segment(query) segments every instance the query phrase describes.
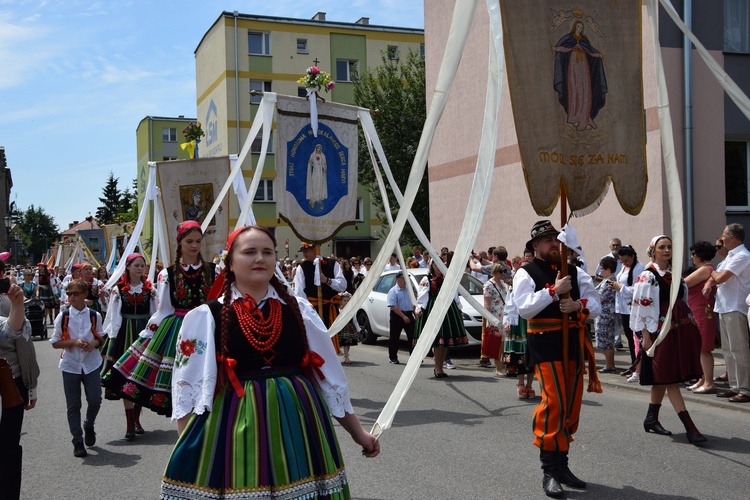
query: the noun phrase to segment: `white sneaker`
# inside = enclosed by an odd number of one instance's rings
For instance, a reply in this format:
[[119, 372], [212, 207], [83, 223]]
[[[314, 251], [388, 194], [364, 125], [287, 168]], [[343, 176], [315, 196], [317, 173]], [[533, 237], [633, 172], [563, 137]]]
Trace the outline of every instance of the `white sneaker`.
[[451, 370], [456, 368], [457, 367], [453, 364], [448, 362], [444, 362], [443, 368]]
[[638, 373], [633, 373], [633, 375], [632, 375], [628, 378], [626, 380], [627, 383], [636, 383], [640, 381], [640, 377]]

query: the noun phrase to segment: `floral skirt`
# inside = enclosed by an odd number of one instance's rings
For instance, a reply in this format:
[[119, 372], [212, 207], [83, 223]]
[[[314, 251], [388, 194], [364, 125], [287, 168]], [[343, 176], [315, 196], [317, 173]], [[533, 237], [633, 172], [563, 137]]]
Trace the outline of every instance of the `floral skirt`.
[[[118, 334], [115, 338], [106, 337], [101, 350], [104, 358], [101, 373], [102, 386], [106, 388], [112, 375], [114, 365], [125, 353], [127, 348], [131, 346], [137, 339], [139, 333], [147, 326], [149, 315], [133, 316], [127, 318], [123, 316], [123, 322]], [[118, 400], [122, 397], [119, 390], [105, 389], [105, 398], [109, 400]]]
[[245, 396], [239, 399], [231, 387], [217, 393], [211, 411], [192, 416], [176, 444], [165, 470], [161, 490], [161, 499], [286, 499], [309, 498], [349, 499], [350, 495], [343, 461], [327, 406], [312, 382], [299, 373], [282, 374], [278, 372], [267, 378], [253, 378], [244, 381]]
[[524, 319], [519, 318], [519, 325], [511, 325], [511, 331], [505, 335], [505, 340], [503, 348], [503, 360], [506, 367], [505, 371], [507, 376], [513, 377], [534, 372], [526, 366], [526, 336], [527, 324]]
[[110, 389], [119, 391], [121, 396], [162, 415], [171, 416], [172, 411], [171, 396], [171, 383], [176, 351], [176, 340], [183, 321], [183, 316], [173, 315], [166, 318], [162, 321], [152, 338], [139, 337], [120, 358], [115, 364], [109, 382], [104, 386]]
[[[467, 345], [469, 341], [467, 335], [461, 313], [454, 301], [451, 301], [450, 306], [447, 312], [432, 344], [432, 347], [444, 347], [446, 348]], [[434, 303], [435, 299], [430, 299], [426, 308], [420, 316], [416, 320], [413, 344], [416, 345], [429, 316]]]

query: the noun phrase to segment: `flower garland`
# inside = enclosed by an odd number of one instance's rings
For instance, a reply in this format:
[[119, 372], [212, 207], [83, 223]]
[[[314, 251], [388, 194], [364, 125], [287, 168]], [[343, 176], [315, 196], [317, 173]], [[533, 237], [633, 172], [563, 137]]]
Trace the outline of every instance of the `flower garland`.
[[322, 71], [316, 66], [312, 66], [306, 69], [306, 75], [298, 79], [297, 83], [303, 85], [308, 89], [312, 89], [318, 93], [321, 89], [328, 92], [335, 87], [335, 82], [333, 82], [329, 73]]

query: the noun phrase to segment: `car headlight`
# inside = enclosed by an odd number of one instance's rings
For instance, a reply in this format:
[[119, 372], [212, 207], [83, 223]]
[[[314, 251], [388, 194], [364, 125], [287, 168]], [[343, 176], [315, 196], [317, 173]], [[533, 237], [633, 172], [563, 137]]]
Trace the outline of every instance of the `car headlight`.
[[467, 314], [462, 312], [462, 319], [465, 321], [472, 321], [472, 318]]

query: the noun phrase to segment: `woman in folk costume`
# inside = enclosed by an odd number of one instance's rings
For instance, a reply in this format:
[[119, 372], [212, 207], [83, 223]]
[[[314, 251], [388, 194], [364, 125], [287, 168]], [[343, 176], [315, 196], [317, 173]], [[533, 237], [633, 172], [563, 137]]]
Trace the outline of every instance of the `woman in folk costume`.
[[104, 318], [105, 316], [102, 305], [104, 298], [104, 284], [94, 277], [94, 273], [93, 266], [87, 262], [82, 264], [81, 269], [81, 279], [85, 281], [88, 284], [89, 288], [88, 296], [86, 298], [86, 306], [99, 313]]
[[157, 298], [158, 310], [149, 320], [147, 326], [138, 338], [115, 364], [107, 388], [120, 391], [121, 396], [162, 415], [171, 416], [172, 410], [171, 384], [177, 337], [185, 315], [191, 310], [206, 302], [213, 283], [215, 264], [204, 262], [200, 253], [202, 233], [199, 222], [189, 220], [180, 224], [177, 229], [177, 247], [175, 264], [160, 272], [158, 277]]
[[[146, 328], [148, 320], [156, 310], [156, 294], [151, 282], [146, 279], [145, 273], [146, 267], [145, 259], [141, 254], [135, 253], [127, 256], [125, 271], [110, 297], [109, 312], [104, 322], [103, 328], [106, 338], [102, 351], [104, 355], [104, 363], [101, 370], [102, 386], [107, 387], [108, 380], [112, 377], [114, 364], [137, 339], [139, 333]], [[123, 399], [127, 423], [125, 440], [133, 440], [136, 434], [143, 434], [144, 431], [140, 423], [141, 406], [128, 399]], [[111, 400], [122, 399], [120, 391], [106, 389], [105, 398]]]
[[[434, 360], [435, 366], [433, 373], [436, 378], [444, 378], [449, 377], [444, 371], [444, 364], [447, 354], [448, 348], [468, 344], [468, 339], [460, 310], [460, 301], [456, 292], [433, 343]], [[419, 288], [415, 313], [416, 318], [414, 340], [414, 345], [416, 345], [433, 307], [444, 281], [444, 277], [433, 260], [429, 265], [430, 273], [421, 280]]]
[[[688, 441], [693, 444], [703, 443], [707, 440], [696, 427], [689, 416], [681, 393], [680, 384], [683, 380], [698, 378], [702, 372], [700, 360], [701, 336], [686, 301], [688, 292], [685, 283], [681, 282], [678, 297], [672, 309], [670, 329], [667, 335], [655, 349], [653, 357], [642, 351], [640, 385], [651, 385], [648, 412], [643, 424], [645, 431], [663, 435], [672, 435], [659, 422], [659, 412], [665, 392], [685, 428]], [[643, 351], [649, 350], [658, 336], [670, 302], [670, 289], [673, 277], [671, 267], [672, 240], [664, 234], [653, 238], [649, 246], [648, 255], [651, 259], [646, 268], [638, 277], [634, 288], [630, 322], [632, 330], [643, 332]]]
[[225, 270], [219, 280], [221, 295], [187, 314], [179, 337], [173, 382], [174, 410], [172, 418], [178, 421], [179, 437], [166, 468], [161, 489], [161, 499], [197, 498], [351, 498], [342, 457], [330, 416], [334, 417], [361, 447], [363, 455], [374, 457], [379, 453], [379, 444], [374, 436], [365, 431], [351, 407], [346, 379], [322, 321], [305, 298], [292, 296], [275, 275], [275, 239], [267, 229], [251, 225], [234, 231], [228, 238]]

